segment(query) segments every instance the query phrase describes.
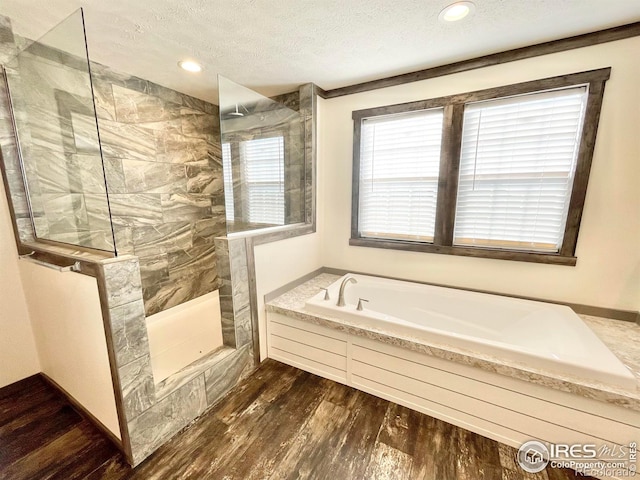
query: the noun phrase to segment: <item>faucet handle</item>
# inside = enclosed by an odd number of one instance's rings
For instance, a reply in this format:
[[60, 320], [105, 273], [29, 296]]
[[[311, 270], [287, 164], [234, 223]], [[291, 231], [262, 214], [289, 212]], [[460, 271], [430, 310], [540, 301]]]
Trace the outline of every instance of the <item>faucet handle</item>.
[[329, 292], [328, 288], [321, 288], [322, 291], [323, 289], [325, 293], [324, 298], [325, 302], [326, 301], [330, 300]]
[[361, 311], [363, 311], [363, 306], [362, 302], [369, 302], [369, 300], [361, 298], [359, 298], [359, 299], [356, 310]]

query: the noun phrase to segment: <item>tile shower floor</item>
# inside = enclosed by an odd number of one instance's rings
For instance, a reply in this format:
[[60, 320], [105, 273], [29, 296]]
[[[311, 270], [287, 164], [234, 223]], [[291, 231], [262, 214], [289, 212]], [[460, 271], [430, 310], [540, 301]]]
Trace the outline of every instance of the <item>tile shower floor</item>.
[[526, 474], [514, 462], [515, 450], [465, 430], [356, 390], [268, 359], [255, 373], [240, 384], [224, 399], [191, 426], [161, 448], [133, 472], [110, 443], [38, 378], [31, 378], [0, 390], [0, 479], [134, 479], [155, 480], [184, 479], [321, 479], [340, 480], [363, 479], [505, 480], [528, 479], [555, 480], [575, 478], [572, 471], [548, 469], [536, 475]]

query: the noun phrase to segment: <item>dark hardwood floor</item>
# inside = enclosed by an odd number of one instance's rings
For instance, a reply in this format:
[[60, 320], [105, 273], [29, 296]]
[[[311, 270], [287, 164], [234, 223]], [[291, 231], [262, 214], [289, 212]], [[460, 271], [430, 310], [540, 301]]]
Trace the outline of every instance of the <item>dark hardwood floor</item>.
[[572, 471], [548, 470], [537, 475], [525, 474], [514, 461], [515, 450], [488, 439], [414, 411], [268, 359], [254, 374], [239, 385], [223, 400], [187, 429], [161, 448], [133, 471], [112, 444], [38, 377], [32, 377], [0, 390], [0, 479], [14, 480], [75, 479], [143, 480], [194, 479], [320, 479], [339, 480], [362, 479], [507, 480], [528, 479], [557, 480], [575, 478]]

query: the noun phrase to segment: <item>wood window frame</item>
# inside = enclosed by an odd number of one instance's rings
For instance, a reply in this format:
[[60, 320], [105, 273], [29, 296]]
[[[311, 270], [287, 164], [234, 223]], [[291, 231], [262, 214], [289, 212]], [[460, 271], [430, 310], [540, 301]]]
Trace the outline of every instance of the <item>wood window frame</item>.
[[[352, 209], [350, 245], [368, 247], [530, 262], [574, 266], [577, 261], [575, 252], [592, 161], [605, 86], [611, 71], [609, 67], [476, 91], [437, 98], [359, 110], [351, 113], [354, 122], [353, 143]], [[587, 85], [588, 93], [576, 164], [563, 240], [558, 253], [545, 253], [521, 250], [481, 247], [453, 246], [454, 227], [457, 198], [464, 112], [465, 105], [470, 103], [581, 85]], [[434, 242], [430, 243], [402, 240], [380, 239], [361, 237], [359, 230], [359, 217], [360, 151], [362, 121], [367, 118], [423, 110], [444, 107], [443, 131], [438, 186]]]

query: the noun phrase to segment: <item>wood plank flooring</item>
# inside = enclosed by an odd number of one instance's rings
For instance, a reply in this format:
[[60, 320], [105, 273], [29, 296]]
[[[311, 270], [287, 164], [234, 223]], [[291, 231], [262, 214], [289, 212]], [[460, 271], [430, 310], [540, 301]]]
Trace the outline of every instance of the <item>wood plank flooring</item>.
[[0, 480], [86, 479], [130, 480], [211, 479], [266, 480], [307, 479], [349, 480], [353, 479], [514, 480], [558, 480], [575, 478], [572, 471], [548, 470], [536, 475], [527, 474], [514, 463], [515, 450], [488, 439], [403, 407], [268, 359], [252, 376], [235, 388], [227, 397], [133, 471], [116, 448], [38, 377], [32, 377], [0, 390]]

